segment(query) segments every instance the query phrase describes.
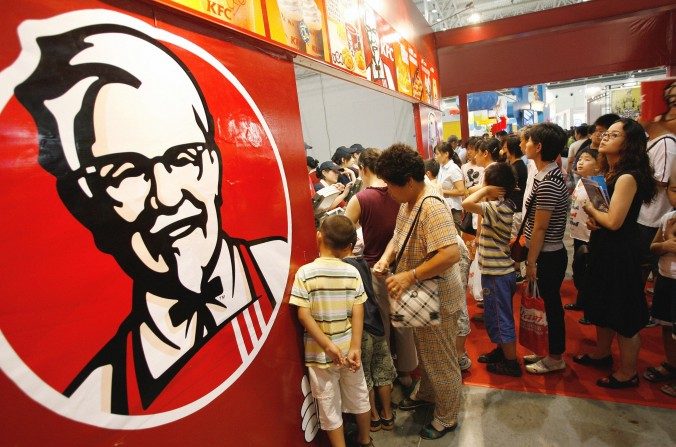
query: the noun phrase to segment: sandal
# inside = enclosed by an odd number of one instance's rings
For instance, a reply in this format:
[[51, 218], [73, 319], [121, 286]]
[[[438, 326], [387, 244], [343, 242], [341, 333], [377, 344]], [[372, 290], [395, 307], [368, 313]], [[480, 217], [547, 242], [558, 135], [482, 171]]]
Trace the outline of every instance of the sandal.
[[639, 386], [639, 378], [637, 374], [636, 374], [631, 378], [625, 381], [620, 381], [611, 374], [608, 377], [599, 379], [596, 382], [598, 386], [611, 389], [619, 389], [634, 388]]
[[613, 358], [611, 354], [607, 356], [599, 358], [594, 358], [587, 354], [583, 354], [581, 355], [577, 355], [573, 357], [573, 361], [576, 363], [587, 366], [591, 366], [599, 368], [608, 368], [612, 367], [613, 363]]
[[646, 380], [656, 383], [676, 379], [676, 367], [671, 366], [668, 362], [664, 362], [660, 365], [666, 372], [666, 373], [659, 370], [658, 367], [648, 367], [646, 371], [643, 375]]
[[674, 385], [667, 384], [660, 387], [660, 391], [672, 397], [676, 397], [676, 388]]
[[432, 423], [428, 423], [421, 429], [420, 434], [421, 438], [429, 440], [433, 440], [438, 439], [442, 437], [447, 433], [453, 431], [457, 428], [457, 423], [449, 427], [447, 427], [440, 431], [435, 428]]
[[370, 423], [370, 430], [371, 432], [375, 432], [379, 431], [382, 427], [382, 420], [380, 419], [376, 420], [371, 420]]
[[394, 428], [395, 416], [394, 412], [392, 416], [390, 419], [383, 418], [381, 417], [380, 421], [382, 429], [389, 431], [393, 430]]

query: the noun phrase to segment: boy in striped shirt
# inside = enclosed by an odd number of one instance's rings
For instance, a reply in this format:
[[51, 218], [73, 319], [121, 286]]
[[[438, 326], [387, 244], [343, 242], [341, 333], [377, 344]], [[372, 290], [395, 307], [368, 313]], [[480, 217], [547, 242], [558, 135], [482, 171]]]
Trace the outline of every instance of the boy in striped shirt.
[[487, 370], [492, 373], [517, 377], [522, 375], [521, 367], [516, 359], [516, 335], [513, 314], [513, 297], [516, 287], [516, 275], [509, 245], [513, 216], [516, 206], [509, 198], [515, 187], [516, 181], [515, 175], [510, 165], [506, 163], [494, 163], [486, 168], [484, 175], [484, 186], [466, 198], [462, 204], [465, 210], [482, 216], [481, 228], [478, 234], [477, 255], [479, 259], [484, 302], [484, 320], [491, 342], [499, 345], [493, 351], [479, 356], [478, 361], [487, 364]]
[[345, 446], [342, 417], [342, 411], [355, 414], [358, 428], [356, 443], [360, 446], [373, 446], [370, 436], [370, 411], [369, 396], [361, 362], [361, 344], [364, 315], [363, 304], [367, 298], [359, 273], [356, 268], [342, 261], [342, 258], [349, 256], [357, 239], [356, 230], [350, 219], [342, 215], [335, 215], [327, 218], [323, 221], [316, 236], [320, 255], [316, 260], [299, 268], [296, 274], [289, 303], [298, 307], [299, 322], [305, 327], [304, 342], [305, 364], [308, 368], [312, 393], [318, 404], [320, 426], [327, 434], [332, 446]]

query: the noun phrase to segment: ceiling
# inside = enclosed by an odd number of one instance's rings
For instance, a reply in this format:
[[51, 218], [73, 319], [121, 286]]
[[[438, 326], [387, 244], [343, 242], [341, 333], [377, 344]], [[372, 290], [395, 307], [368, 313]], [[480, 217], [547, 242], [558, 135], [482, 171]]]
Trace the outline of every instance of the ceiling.
[[480, 23], [491, 21], [508, 17], [551, 9], [583, 2], [588, 0], [457, 0], [414, 0], [414, 2], [435, 32]]

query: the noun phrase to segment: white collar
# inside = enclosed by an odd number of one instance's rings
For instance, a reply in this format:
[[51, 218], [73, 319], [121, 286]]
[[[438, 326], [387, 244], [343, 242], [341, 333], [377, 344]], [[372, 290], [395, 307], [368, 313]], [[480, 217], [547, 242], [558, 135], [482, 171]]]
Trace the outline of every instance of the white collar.
[[538, 180], [538, 181], [542, 180], [547, 174], [558, 167], [557, 163], [554, 161], [552, 161], [544, 167], [543, 168], [542, 170], [538, 171], [534, 178]]

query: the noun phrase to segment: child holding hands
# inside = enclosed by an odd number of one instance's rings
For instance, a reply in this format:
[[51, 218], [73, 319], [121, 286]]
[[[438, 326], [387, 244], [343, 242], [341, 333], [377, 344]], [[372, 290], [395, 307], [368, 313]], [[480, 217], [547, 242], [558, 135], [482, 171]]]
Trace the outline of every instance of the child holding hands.
[[367, 299], [359, 273], [356, 268], [342, 261], [344, 257], [349, 256], [357, 239], [355, 227], [349, 219], [341, 214], [325, 218], [316, 235], [320, 258], [299, 268], [296, 274], [289, 303], [298, 307], [298, 317], [305, 330], [304, 339], [305, 363], [308, 368], [312, 393], [318, 404], [320, 427], [326, 431], [332, 447], [342, 447], [346, 446], [343, 428], [342, 411], [355, 414], [358, 428], [357, 446], [373, 446], [369, 433], [370, 421], [369, 395], [361, 363], [361, 344], [364, 315], [363, 304]]
[[478, 238], [477, 249], [481, 274], [481, 281], [484, 292], [484, 320], [491, 342], [498, 345], [493, 351], [480, 355], [478, 359], [479, 363], [487, 363], [487, 370], [492, 373], [517, 377], [522, 375], [521, 367], [516, 358], [516, 334], [513, 313], [513, 304], [512, 300], [516, 287], [516, 275], [511, 257], [509, 244], [513, 217], [516, 205], [508, 198], [515, 188], [516, 180], [512, 167], [505, 163], [492, 163], [484, 172], [484, 186], [467, 197], [461, 204], [465, 210], [482, 216], [481, 229]]

